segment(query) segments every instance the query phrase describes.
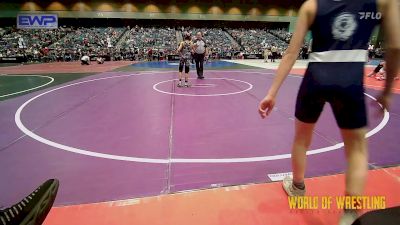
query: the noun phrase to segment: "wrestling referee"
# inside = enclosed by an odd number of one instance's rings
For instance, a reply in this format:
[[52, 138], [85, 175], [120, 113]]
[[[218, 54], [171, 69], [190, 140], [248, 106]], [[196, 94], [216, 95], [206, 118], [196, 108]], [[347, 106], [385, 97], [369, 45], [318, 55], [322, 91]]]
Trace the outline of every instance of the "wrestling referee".
[[193, 49], [196, 68], [198, 79], [204, 79], [203, 70], [204, 59], [207, 57], [208, 53], [206, 42], [203, 38], [201, 32], [198, 32], [194, 41], [193, 42]]

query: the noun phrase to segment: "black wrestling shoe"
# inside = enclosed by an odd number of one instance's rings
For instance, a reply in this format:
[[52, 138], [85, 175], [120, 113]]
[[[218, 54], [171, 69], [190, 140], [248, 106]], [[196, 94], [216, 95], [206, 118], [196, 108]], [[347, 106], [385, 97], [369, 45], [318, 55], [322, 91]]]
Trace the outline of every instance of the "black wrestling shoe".
[[389, 208], [384, 209], [371, 211], [364, 214], [353, 222], [352, 225], [378, 225], [382, 224], [387, 225], [398, 225], [400, 220], [400, 206]]
[[45, 219], [51, 208], [53, 204], [56, 197], [59, 186], [59, 181], [55, 179], [50, 179], [45, 182], [29, 195], [24, 198], [23, 200], [12, 206], [3, 210], [0, 210], [0, 225], [41, 225]]
[[204, 78], [204, 76], [198, 76], [198, 79], [203, 80]]

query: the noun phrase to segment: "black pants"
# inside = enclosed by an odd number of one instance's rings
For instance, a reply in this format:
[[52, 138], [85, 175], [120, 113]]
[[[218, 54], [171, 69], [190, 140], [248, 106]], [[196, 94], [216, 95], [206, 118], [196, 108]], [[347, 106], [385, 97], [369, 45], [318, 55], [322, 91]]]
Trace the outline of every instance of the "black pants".
[[272, 52], [272, 54], [271, 61], [274, 62], [275, 62], [275, 61], [278, 57], [278, 56], [277, 52]]
[[374, 68], [374, 73], [378, 73], [383, 67], [382, 63], [379, 63], [378, 66], [376, 66], [375, 70]]
[[194, 56], [196, 67], [197, 75], [199, 78], [203, 77], [203, 67], [205, 54], [199, 54], [195, 53]]

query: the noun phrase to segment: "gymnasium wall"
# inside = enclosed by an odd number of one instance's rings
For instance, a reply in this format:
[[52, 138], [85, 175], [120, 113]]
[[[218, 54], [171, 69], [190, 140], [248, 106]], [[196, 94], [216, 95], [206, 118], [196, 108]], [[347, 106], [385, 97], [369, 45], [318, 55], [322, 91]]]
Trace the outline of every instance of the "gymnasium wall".
[[118, 0], [120, 1], [100, 0], [78, 1], [77, 0], [69, 1], [62, 0], [58, 1], [40, 1], [36, 0], [28, 1], [21, 1], [17, 0], [13, 1], [8, 0], [0, 1], [0, 18], [10, 18], [14, 17], [20, 12], [39, 12], [48, 11], [57, 13], [60, 18], [111, 18], [134, 19], [164, 19], [187, 20], [214, 20], [237, 21], [254, 21], [277, 22], [290, 22], [296, 19], [298, 9], [302, 1], [280, 0], [226, 0], [222, 1], [218, 0], [192, 0], [148, 1], [140, 0], [134, 1]]

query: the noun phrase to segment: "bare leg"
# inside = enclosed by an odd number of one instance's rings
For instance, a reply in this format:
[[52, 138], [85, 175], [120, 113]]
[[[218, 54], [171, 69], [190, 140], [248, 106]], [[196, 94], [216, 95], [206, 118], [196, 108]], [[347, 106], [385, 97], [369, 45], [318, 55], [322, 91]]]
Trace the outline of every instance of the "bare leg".
[[306, 153], [311, 143], [313, 130], [314, 130], [315, 124], [311, 123], [305, 123], [300, 121], [296, 119], [295, 126], [295, 135], [293, 144], [292, 149], [292, 159], [293, 181], [295, 183], [304, 183], [304, 178], [306, 166]]
[[190, 86], [189, 81], [189, 73], [185, 73], [184, 77], [185, 75], [185, 86], [188, 87]]
[[350, 130], [348, 129], [342, 129], [341, 132], [344, 141], [345, 147], [345, 153], [348, 166], [346, 172], [346, 194], [351, 195], [362, 195], [365, 185], [368, 167], [368, 159], [367, 142], [365, 138], [366, 129], [364, 128]]
[[178, 80], [182, 80], [184, 77], [182, 72], [179, 72], [178, 78], [180, 79]]
[[176, 86], [181, 87], [183, 86], [183, 76], [182, 72], [179, 72], [178, 79], [179, 77], [178, 85]]
[[[341, 129], [341, 133], [344, 141], [345, 147], [345, 153], [347, 161], [346, 178], [346, 195], [353, 196], [358, 196], [362, 195], [364, 190], [366, 179], [368, 167], [368, 159], [367, 142], [365, 138], [366, 130], [364, 127], [363, 128], [351, 130], [347, 129]], [[351, 224], [355, 221], [358, 216], [356, 210], [352, 209], [345, 209], [343, 214], [340, 219], [339, 225], [347, 225]]]
[[312, 123], [305, 123], [300, 121], [296, 119], [295, 124], [295, 135], [293, 144], [292, 149], [292, 154], [291, 156], [292, 162], [293, 178], [288, 176], [283, 179], [283, 187], [286, 192], [289, 196], [301, 196], [305, 195], [305, 189], [304, 178], [306, 167], [306, 153], [309, 148], [311, 142], [313, 130], [316, 124]]

